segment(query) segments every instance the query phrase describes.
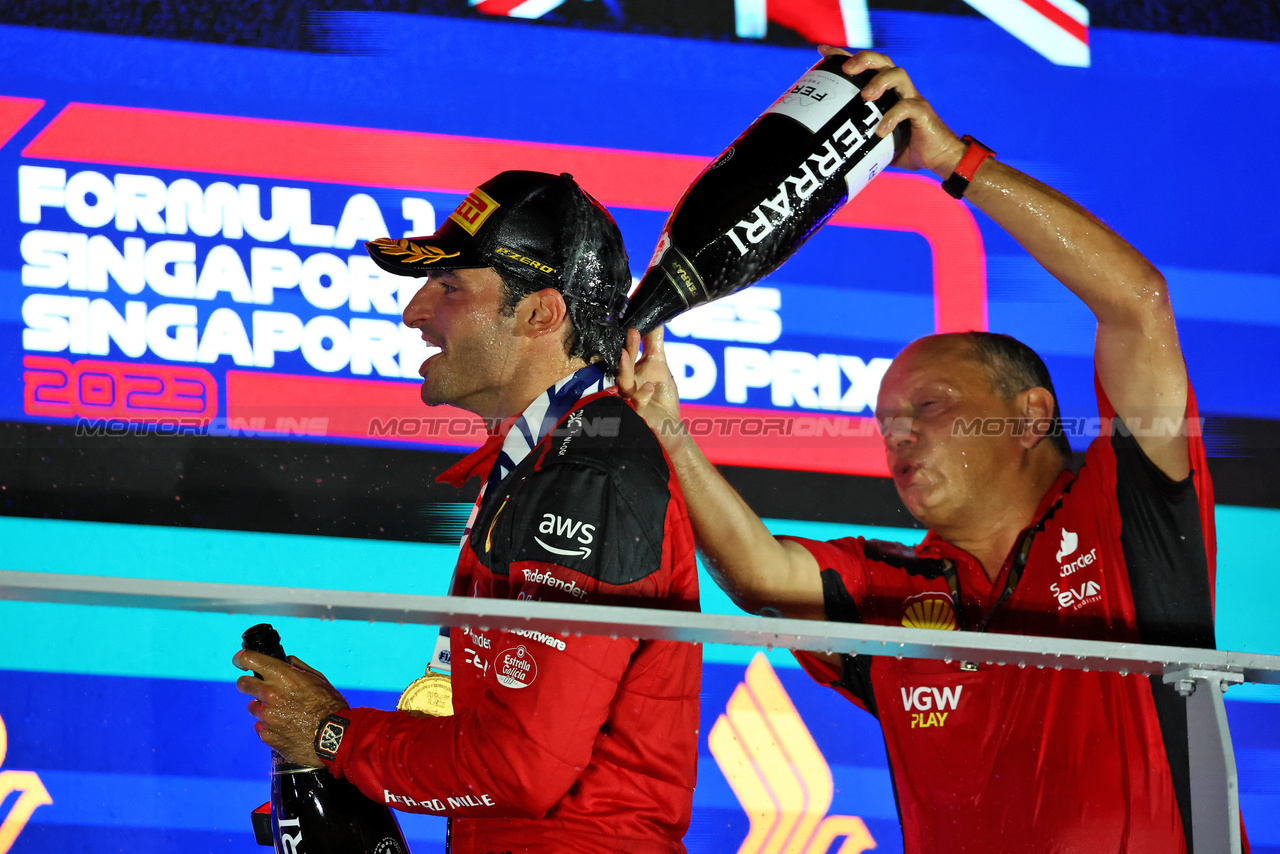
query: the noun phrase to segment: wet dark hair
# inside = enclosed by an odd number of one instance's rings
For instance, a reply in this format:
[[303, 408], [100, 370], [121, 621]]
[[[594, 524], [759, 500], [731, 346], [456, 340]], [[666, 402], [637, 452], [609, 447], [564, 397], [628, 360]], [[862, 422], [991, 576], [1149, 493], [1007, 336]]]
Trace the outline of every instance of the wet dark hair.
[[[632, 280], [628, 262], [616, 224], [601, 205], [580, 189], [567, 199], [571, 209], [566, 215], [561, 238], [567, 246], [563, 284], [559, 289], [564, 296], [571, 327], [565, 340], [566, 352], [588, 363], [599, 362], [609, 377], [615, 376], [627, 333], [618, 323]], [[508, 266], [494, 266], [505, 286], [500, 311], [510, 317], [524, 296], [549, 286]]]
[[[581, 359], [587, 363], [599, 362], [609, 377], [615, 376], [625, 340], [625, 331], [620, 328], [614, 316], [610, 316], [600, 305], [566, 296], [565, 300], [570, 327], [564, 343], [567, 354]], [[504, 316], [511, 317], [520, 302], [528, 295], [549, 286], [513, 274], [504, 269], [494, 267], [503, 283], [502, 300], [499, 309]]]
[[1047, 436], [1063, 458], [1071, 461], [1072, 453], [1068, 439], [1063, 429], [1057, 395], [1047, 368], [1042, 360], [1034, 350], [1014, 337], [1000, 333], [972, 331], [957, 334], [970, 345], [974, 357], [987, 371], [993, 390], [1006, 400], [1011, 400], [1022, 392], [1035, 387], [1045, 388], [1054, 396], [1054, 407], [1050, 429]]

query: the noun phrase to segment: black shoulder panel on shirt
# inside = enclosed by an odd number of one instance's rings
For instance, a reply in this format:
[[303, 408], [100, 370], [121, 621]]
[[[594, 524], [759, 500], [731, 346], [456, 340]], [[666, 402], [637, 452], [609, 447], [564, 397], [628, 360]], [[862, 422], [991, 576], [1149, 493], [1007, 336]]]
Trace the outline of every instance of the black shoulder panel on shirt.
[[625, 585], [650, 576], [661, 568], [667, 507], [670, 499], [669, 470], [656, 437], [634, 411], [619, 398], [603, 397], [583, 407], [553, 433], [548, 446], [536, 448], [501, 485], [499, 495], [486, 500], [471, 539], [479, 558], [497, 574], [506, 574], [512, 561], [536, 561], [560, 565], [610, 585]]
[[[858, 698], [868, 712], [878, 718], [878, 711], [873, 690], [870, 671], [873, 664], [873, 657], [866, 655], [855, 655], [842, 654], [841, 659], [841, 673], [834, 686], [842, 688]], [[821, 569], [821, 576], [824, 592], [825, 611], [828, 620], [836, 622], [863, 623], [857, 604], [847, 589], [839, 573], [833, 569]]]
[[864, 545], [864, 553], [867, 558], [905, 571], [910, 575], [921, 576], [928, 579], [942, 577], [947, 562], [934, 558], [923, 558], [916, 555], [912, 547], [901, 543], [877, 540], [865, 540]]
[[[1214, 621], [1205, 542], [1200, 517], [1200, 508], [1193, 477], [1174, 482], [1152, 462], [1117, 418], [1110, 441], [1116, 462], [1116, 499], [1120, 517], [1120, 539], [1135, 609], [1139, 638], [1143, 643], [1207, 648], [1215, 647]], [[1157, 677], [1150, 677], [1151, 688], [1189, 852], [1192, 848], [1190, 773], [1187, 737], [1186, 700]]]
[[538, 467], [546, 469], [562, 463], [596, 466], [617, 474], [624, 483], [634, 482], [649, 488], [658, 483], [666, 490], [670, 473], [658, 439], [643, 419], [622, 398], [612, 395], [597, 398], [573, 413], [552, 431], [550, 444]]
[[1116, 498], [1120, 516], [1120, 539], [1134, 601], [1140, 639], [1142, 643], [1207, 648], [1214, 648], [1214, 621], [1205, 542], [1200, 519], [1200, 508], [1192, 476], [1173, 482], [1146, 457], [1133, 437], [1121, 431], [1117, 418], [1117, 428], [1110, 439], [1116, 462]]

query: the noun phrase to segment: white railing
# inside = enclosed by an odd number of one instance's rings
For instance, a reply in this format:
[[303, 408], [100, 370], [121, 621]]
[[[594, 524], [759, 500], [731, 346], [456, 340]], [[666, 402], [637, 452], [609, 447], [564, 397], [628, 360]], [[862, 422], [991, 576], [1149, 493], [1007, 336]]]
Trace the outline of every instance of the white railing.
[[1196, 852], [1240, 852], [1237, 774], [1223, 699], [1225, 686], [1242, 682], [1280, 684], [1280, 656], [1203, 649], [813, 621], [704, 614], [640, 608], [307, 589], [9, 571], [0, 571], [0, 599], [72, 604], [469, 627], [481, 630], [537, 629], [550, 634], [584, 634], [958, 661], [973, 661], [996, 665], [1158, 675], [1186, 697], [1191, 782], [1193, 839]]

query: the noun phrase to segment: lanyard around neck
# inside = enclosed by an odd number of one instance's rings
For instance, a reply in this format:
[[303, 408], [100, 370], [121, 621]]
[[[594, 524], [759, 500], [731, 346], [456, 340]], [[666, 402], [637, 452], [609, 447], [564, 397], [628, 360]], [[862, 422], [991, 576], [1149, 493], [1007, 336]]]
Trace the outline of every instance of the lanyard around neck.
[[1022, 532], [1015, 546], [1014, 554], [1003, 590], [997, 600], [985, 614], [979, 623], [970, 630], [966, 625], [957, 569], [954, 561], [944, 557], [944, 575], [950, 590], [958, 628], [963, 631], [985, 632], [998, 609], [1013, 595], [1025, 569], [1036, 533], [1042, 528], [1042, 523]]

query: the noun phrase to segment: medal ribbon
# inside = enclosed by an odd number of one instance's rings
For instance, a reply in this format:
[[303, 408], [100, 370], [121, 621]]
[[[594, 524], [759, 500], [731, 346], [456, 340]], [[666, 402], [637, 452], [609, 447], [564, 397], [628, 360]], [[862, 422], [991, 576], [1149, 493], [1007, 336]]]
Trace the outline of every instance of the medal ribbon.
[[[559, 381], [534, 400], [520, 415], [505, 422], [492, 434], [482, 447], [439, 476], [437, 480], [461, 486], [471, 477], [485, 473], [485, 480], [467, 521], [460, 544], [460, 551], [465, 548], [484, 498], [514, 470], [565, 415], [585, 396], [604, 390], [609, 384], [602, 368], [592, 363]], [[448, 626], [441, 626], [428, 670], [447, 674], [451, 672], [451, 658]], [[470, 578], [460, 577], [456, 564], [447, 594], [453, 596], [467, 595], [465, 588]]]

